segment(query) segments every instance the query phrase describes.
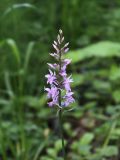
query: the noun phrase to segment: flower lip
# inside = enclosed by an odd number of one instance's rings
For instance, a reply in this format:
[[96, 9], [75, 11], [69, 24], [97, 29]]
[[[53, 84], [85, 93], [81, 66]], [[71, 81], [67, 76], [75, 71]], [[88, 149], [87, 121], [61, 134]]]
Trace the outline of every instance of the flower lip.
[[57, 80], [56, 75], [55, 71], [54, 73], [49, 69], [50, 74], [45, 75], [45, 76], [47, 79], [47, 83], [50, 84], [56, 83], [56, 78]]
[[65, 48], [64, 51], [66, 54], [69, 50], [69, 48]]

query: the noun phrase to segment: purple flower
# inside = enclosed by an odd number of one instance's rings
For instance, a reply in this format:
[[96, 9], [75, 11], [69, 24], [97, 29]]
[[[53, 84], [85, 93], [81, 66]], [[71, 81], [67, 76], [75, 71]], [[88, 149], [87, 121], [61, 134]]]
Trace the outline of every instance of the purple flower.
[[66, 54], [69, 50], [69, 48], [65, 48], [64, 51]]
[[70, 77], [64, 77], [64, 79], [63, 84], [67, 92], [71, 91], [70, 83], [74, 81], [71, 79], [71, 75]]
[[52, 84], [54, 83], [57, 84], [55, 80], [58, 79], [56, 77], [56, 73], [54, 71], [54, 73], [50, 70], [49, 69], [50, 74], [48, 74], [45, 76], [47, 79], [47, 83]]
[[45, 88], [45, 91], [49, 92], [48, 93], [48, 98], [53, 98], [53, 99], [57, 96], [58, 96], [59, 93], [57, 87], [53, 86], [55, 87], [49, 88]]
[[67, 65], [71, 63], [71, 60], [69, 59], [64, 59], [63, 62], [60, 73], [61, 76], [65, 77], [67, 75], [66, 71]]
[[66, 66], [71, 63], [71, 59], [64, 59], [63, 62], [65, 66]]
[[57, 87], [53, 86], [51, 87], [53, 88], [45, 88], [45, 91], [47, 91], [47, 96], [49, 99], [53, 99], [51, 100], [53, 101], [49, 102], [48, 103], [49, 106], [58, 105], [58, 98], [59, 92]]
[[74, 98], [71, 96], [75, 93], [71, 92], [67, 92], [65, 96], [63, 98], [65, 99], [64, 104], [65, 107], [69, 106], [69, 104], [75, 102]]
[[[55, 50], [55, 53], [53, 53], [49, 54], [57, 60], [57, 62], [53, 64], [49, 63], [48, 64], [49, 68], [49, 75], [48, 73], [45, 77], [47, 78], [47, 84], [51, 85], [50, 86], [50, 88], [45, 88], [46, 93], [47, 91], [47, 96], [49, 100], [48, 104], [51, 108], [53, 106], [66, 107], [68, 106], [75, 101], [73, 97], [73, 92], [71, 92], [71, 90], [70, 83], [73, 82], [73, 81], [70, 75], [68, 78], [66, 70], [67, 68], [67, 67], [71, 62], [71, 60], [69, 59], [65, 59], [63, 58], [63, 54], [65, 54], [69, 49], [68, 47], [69, 43], [67, 43], [64, 45], [63, 46], [64, 39], [62, 30], [59, 30], [59, 35], [58, 33], [57, 39], [58, 40], [54, 41], [53, 46]], [[64, 95], [60, 93], [65, 93]], [[53, 71], [50, 70], [51, 68]]]
[[60, 72], [60, 74], [63, 78], [64, 77], [67, 75], [66, 70], [65, 71], [63, 67]]

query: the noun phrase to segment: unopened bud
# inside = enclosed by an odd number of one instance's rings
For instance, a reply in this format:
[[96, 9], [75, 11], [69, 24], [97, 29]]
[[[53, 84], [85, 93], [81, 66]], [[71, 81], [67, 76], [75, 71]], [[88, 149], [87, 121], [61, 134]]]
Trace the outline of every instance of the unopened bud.
[[63, 32], [60, 28], [59, 33], [62, 34], [63, 34]]

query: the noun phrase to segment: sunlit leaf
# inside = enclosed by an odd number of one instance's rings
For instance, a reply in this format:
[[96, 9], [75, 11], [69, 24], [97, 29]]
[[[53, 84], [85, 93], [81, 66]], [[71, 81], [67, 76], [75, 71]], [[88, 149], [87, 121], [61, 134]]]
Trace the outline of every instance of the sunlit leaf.
[[72, 51], [67, 54], [66, 53], [66, 57], [70, 57], [68, 58], [72, 59], [72, 63], [74, 63], [90, 58], [98, 57], [96, 58], [114, 57], [112, 56], [120, 57], [120, 44], [118, 43], [106, 41], [102, 42], [101, 42], [94, 44], [91, 45], [82, 49], [79, 49], [75, 51]]
[[3, 16], [5, 16], [16, 9], [29, 8], [36, 10], [37, 9], [33, 4], [27, 3], [22, 3], [20, 4], [13, 4], [11, 7], [7, 8], [3, 14]]

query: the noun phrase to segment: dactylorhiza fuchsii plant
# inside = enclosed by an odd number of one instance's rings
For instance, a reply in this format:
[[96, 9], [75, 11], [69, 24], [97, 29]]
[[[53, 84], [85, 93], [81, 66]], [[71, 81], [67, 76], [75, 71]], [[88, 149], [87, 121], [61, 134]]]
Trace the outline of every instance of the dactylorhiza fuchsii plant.
[[55, 58], [56, 62], [57, 63], [52, 64], [48, 63], [49, 69], [49, 74], [45, 75], [45, 76], [47, 79], [47, 84], [49, 84], [49, 88], [45, 88], [45, 91], [47, 91], [47, 96], [49, 100], [48, 105], [50, 107], [57, 106], [59, 110], [59, 119], [61, 134], [62, 142], [63, 154], [65, 160], [65, 153], [64, 140], [62, 130], [63, 132], [62, 125], [62, 112], [64, 108], [69, 106], [69, 105], [75, 101], [73, 97], [73, 93], [71, 90], [70, 83], [73, 82], [71, 76], [67, 76], [67, 71], [66, 73], [67, 65], [68, 65], [72, 62], [71, 61], [70, 59], [65, 59], [64, 60], [63, 55], [67, 53], [69, 49], [68, 47], [69, 43], [64, 44], [64, 38], [62, 30], [60, 28], [59, 33], [57, 37], [57, 40], [53, 42], [53, 47], [55, 51], [54, 53], [50, 53], [51, 56]]

